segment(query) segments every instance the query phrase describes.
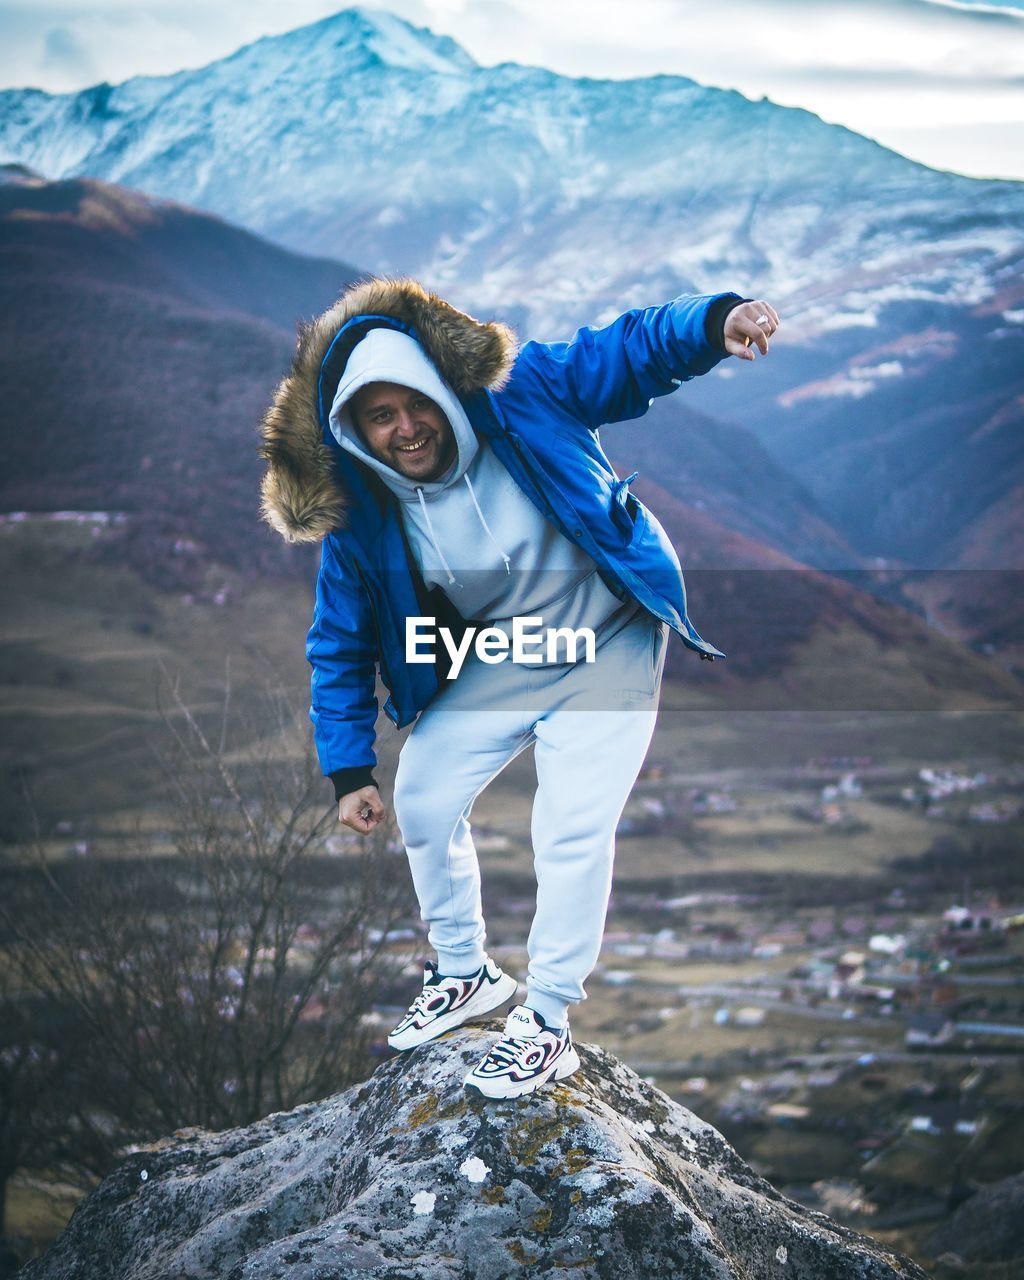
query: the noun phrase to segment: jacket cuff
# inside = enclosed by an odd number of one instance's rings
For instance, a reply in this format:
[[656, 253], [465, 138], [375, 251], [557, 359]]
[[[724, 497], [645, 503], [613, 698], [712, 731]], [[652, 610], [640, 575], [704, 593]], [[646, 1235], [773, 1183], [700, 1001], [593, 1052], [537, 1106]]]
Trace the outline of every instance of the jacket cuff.
[[754, 299], [744, 298], [734, 293], [729, 293], [716, 298], [709, 307], [705, 316], [705, 334], [709, 342], [721, 350], [725, 350], [724, 329], [727, 316], [736, 306]]
[[379, 785], [372, 773], [373, 765], [363, 765], [338, 770], [328, 775], [334, 786], [335, 792], [335, 800], [339, 801], [346, 795], [359, 790], [369, 784], [379, 789]]

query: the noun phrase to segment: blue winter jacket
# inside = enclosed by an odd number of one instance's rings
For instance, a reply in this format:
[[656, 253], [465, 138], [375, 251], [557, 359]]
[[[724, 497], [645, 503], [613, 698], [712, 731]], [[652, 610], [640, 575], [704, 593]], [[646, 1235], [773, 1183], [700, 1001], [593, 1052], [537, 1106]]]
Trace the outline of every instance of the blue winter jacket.
[[282, 384], [264, 422], [264, 456], [270, 464], [263, 486], [264, 516], [290, 540], [323, 539], [315, 606], [306, 652], [312, 667], [311, 715], [321, 767], [340, 796], [365, 784], [375, 763], [376, 671], [389, 692], [383, 709], [398, 728], [415, 720], [444, 682], [437, 666], [405, 662], [405, 617], [438, 614], [437, 592], [430, 600], [410, 552], [396, 499], [371, 471], [338, 447], [326, 421], [347, 355], [370, 327], [391, 326], [418, 338], [462, 401], [470, 422], [542, 515], [592, 556], [607, 586], [624, 600], [632, 598], [674, 630], [688, 647], [709, 660], [726, 656], [699, 635], [688, 616], [684, 579], [677, 555], [659, 522], [615, 473], [600, 444], [599, 426], [642, 416], [655, 399], [718, 364], [727, 354], [713, 334], [739, 295], [683, 296], [661, 306], [630, 310], [603, 329], [583, 328], [565, 343], [528, 342], [518, 350], [505, 326], [480, 324], [409, 281], [372, 281], [357, 288], [303, 334], [292, 374]]

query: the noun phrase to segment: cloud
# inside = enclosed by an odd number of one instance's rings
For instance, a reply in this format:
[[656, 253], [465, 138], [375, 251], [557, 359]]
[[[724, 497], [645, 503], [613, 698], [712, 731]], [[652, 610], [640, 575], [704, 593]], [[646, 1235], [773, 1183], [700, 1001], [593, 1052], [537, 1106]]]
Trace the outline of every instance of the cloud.
[[931, 4], [936, 7], [956, 9], [975, 15], [982, 19], [989, 17], [1016, 17], [1024, 20], [1024, 2], [1020, 0], [1007, 0], [1003, 3], [990, 3], [985, 0], [923, 0], [923, 2]]
[[904, 129], [895, 124], [887, 133], [887, 142], [896, 149], [934, 167], [981, 177], [996, 177], [1005, 174], [1007, 157], [1020, 151], [1021, 126], [1017, 123], [979, 121], [975, 124], [955, 126], [921, 126]]
[[835, 85], [859, 87], [869, 90], [875, 88], [892, 88], [911, 92], [919, 89], [938, 90], [946, 92], [976, 91], [982, 94], [995, 91], [1024, 89], [1024, 77], [1015, 66], [997, 68], [988, 73], [970, 72], [953, 75], [933, 69], [921, 69], [910, 67], [837, 67], [809, 64], [787, 71], [786, 79], [795, 84], [802, 82], [817, 83], [828, 81]]
[[103, 79], [115, 84], [137, 75], [161, 75], [210, 63], [267, 34], [278, 34], [321, 18], [344, 7], [346, 0], [292, 0], [287, 7], [273, 0], [225, 0], [213, 5], [203, 0], [29, 0], [0, 0], [0, 86], [39, 87], [55, 93], [79, 89]]
[[42, 58], [39, 65], [45, 72], [55, 72], [59, 76], [86, 82], [96, 77], [96, 69], [94, 61], [73, 30], [66, 26], [51, 27], [45, 34]]

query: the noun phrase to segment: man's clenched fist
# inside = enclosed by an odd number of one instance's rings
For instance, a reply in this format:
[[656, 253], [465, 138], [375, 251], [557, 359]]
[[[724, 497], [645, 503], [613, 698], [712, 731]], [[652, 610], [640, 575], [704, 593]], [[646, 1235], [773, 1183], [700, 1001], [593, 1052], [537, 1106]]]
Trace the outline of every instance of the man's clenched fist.
[[356, 791], [343, 796], [339, 803], [339, 821], [361, 834], [366, 834], [379, 824], [386, 817], [386, 810], [381, 800], [379, 792], [375, 786], [368, 785]]
[[726, 349], [731, 354], [747, 360], [755, 360], [754, 350], [755, 346], [764, 356], [768, 354], [770, 338], [779, 326], [778, 314], [771, 305], [761, 299], [743, 303], [733, 308], [726, 317], [723, 334]]

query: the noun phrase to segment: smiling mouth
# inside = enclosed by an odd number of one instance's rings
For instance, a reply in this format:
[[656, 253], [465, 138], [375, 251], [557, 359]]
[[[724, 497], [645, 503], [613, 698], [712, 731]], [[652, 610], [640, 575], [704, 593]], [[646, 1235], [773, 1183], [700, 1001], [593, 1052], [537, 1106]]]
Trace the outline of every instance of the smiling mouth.
[[421, 451], [430, 441], [430, 437], [426, 437], [410, 445], [400, 445], [395, 447], [399, 451], [407, 454], [414, 453]]

